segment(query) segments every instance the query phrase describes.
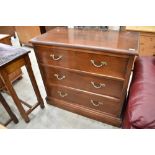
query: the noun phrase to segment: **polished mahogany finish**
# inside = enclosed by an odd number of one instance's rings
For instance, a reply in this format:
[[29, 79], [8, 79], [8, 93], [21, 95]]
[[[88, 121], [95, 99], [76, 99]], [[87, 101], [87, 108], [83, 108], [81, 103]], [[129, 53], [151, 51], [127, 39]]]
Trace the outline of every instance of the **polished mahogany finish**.
[[75, 88], [78, 89], [88, 91], [99, 94], [105, 95], [109, 95], [113, 97], [120, 98], [121, 96], [121, 92], [123, 88], [123, 81], [112, 78], [107, 78], [106, 76], [100, 75], [92, 74], [85, 72], [80, 72], [73, 70], [66, 69], [58, 67], [52, 66], [54, 67], [43, 65], [41, 63], [40, 67], [43, 73], [45, 78], [45, 82], [48, 84], [57, 84]]
[[133, 65], [135, 55], [138, 55], [138, 33], [130, 32], [123, 32], [109, 31], [105, 32], [100, 30], [84, 30], [60, 28], [56, 28], [46, 33], [31, 40], [34, 47], [35, 52], [47, 94], [47, 98], [48, 103], [94, 119], [111, 124], [116, 126], [120, 126], [122, 109], [127, 89], [129, 79]]
[[51, 85], [51, 87], [49, 86], [47, 87], [48, 93], [47, 95], [50, 97], [57, 98], [55, 99], [63, 100], [69, 102], [73, 104], [77, 104], [91, 109], [94, 110], [105, 112], [112, 115], [117, 116], [119, 115], [120, 108], [119, 103], [120, 105], [119, 99], [115, 99], [108, 97], [106, 97], [102, 95], [97, 94], [93, 94], [89, 92], [86, 92], [71, 88], [65, 87], [66, 86], [61, 87], [56, 85]]
[[86, 50], [82, 50], [70, 48], [71, 49], [65, 48], [59, 48], [55, 47], [45, 46], [39, 47], [41, 46], [36, 46], [35, 49], [37, 52], [38, 57], [40, 62], [46, 64], [57, 66], [61, 66], [65, 68], [75, 69], [76, 70], [92, 72], [98, 74], [102, 74], [116, 77], [120, 78], [124, 78], [125, 73], [126, 71], [128, 60], [128, 56], [117, 56], [112, 54], [102, 53], [97, 52], [95, 53], [92, 51]]
[[85, 49], [90, 49], [103, 51], [107, 50], [108, 52], [117, 53], [136, 55], [138, 55], [138, 47], [139, 33], [135, 32], [125, 32], [111, 31], [91, 30], [92, 29], [87, 30], [71, 29], [58, 27], [42, 35], [32, 39], [30, 42], [37, 44], [50, 45], [66, 47], [74, 47]]

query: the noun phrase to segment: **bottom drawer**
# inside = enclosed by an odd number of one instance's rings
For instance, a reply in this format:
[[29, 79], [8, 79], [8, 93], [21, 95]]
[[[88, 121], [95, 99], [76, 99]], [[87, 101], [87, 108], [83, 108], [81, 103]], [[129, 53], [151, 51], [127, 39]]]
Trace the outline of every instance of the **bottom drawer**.
[[120, 100], [110, 99], [111, 98], [106, 98], [101, 95], [94, 94], [77, 90], [72, 88], [65, 87], [61, 87], [56, 85], [48, 86], [47, 87], [47, 93], [48, 97], [52, 97], [60, 100], [64, 100], [64, 101], [79, 105], [85, 107], [98, 111], [103, 112], [116, 116], [118, 116], [120, 112], [121, 108], [120, 104]]

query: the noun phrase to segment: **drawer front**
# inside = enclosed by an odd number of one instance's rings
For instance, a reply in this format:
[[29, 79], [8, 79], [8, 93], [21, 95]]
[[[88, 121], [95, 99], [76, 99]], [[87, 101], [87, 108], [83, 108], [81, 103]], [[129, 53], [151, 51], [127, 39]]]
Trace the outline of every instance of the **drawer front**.
[[37, 52], [38, 61], [45, 64], [57, 66], [61, 66], [65, 68], [69, 68], [79, 70], [96, 73], [98, 74], [102, 74], [116, 77], [123, 78], [125, 77], [126, 70], [128, 61], [128, 57], [119, 57], [112, 55], [107, 55], [96, 52], [97, 53], [90, 51], [82, 52], [79, 50], [75, 51], [74, 49], [68, 49], [62, 48], [64, 49], [55, 48], [48, 46], [36, 46], [35, 49], [36, 54]]
[[103, 96], [96, 95], [89, 93], [84, 92], [73, 89], [70, 89], [66, 87], [62, 87], [54, 85], [52, 86], [48, 86], [47, 89], [47, 93], [48, 97], [51, 97], [68, 102], [75, 104], [82, 105], [80, 106], [86, 107], [90, 109], [99, 111], [108, 113], [109, 114], [117, 116], [119, 114], [120, 110], [120, 105], [119, 101], [114, 100], [107, 98], [101, 97]]
[[99, 76], [95, 76], [95, 75], [78, 72], [72, 71], [65, 69], [60, 69], [58, 68], [41, 66], [41, 69], [43, 73], [45, 78], [45, 82], [51, 84], [57, 84], [75, 88], [83, 90], [88, 91], [95, 93], [100, 94], [111, 96], [119, 98], [121, 97], [123, 85], [123, 81], [116, 80], [103, 77]]

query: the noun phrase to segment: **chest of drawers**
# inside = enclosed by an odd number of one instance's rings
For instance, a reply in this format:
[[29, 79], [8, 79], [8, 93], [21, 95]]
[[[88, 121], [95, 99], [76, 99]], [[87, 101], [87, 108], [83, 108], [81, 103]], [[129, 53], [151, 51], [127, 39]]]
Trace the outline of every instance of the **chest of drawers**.
[[122, 32], [110, 31], [106, 32], [95, 30], [81, 30], [62, 28], [57, 28], [35, 38], [30, 41], [33, 45], [47, 94], [46, 100], [50, 104], [88, 117], [117, 126], [121, 126], [121, 118], [122, 110], [127, 91], [128, 84], [135, 57], [138, 53], [138, 38], [139, 34], [135, 32]]

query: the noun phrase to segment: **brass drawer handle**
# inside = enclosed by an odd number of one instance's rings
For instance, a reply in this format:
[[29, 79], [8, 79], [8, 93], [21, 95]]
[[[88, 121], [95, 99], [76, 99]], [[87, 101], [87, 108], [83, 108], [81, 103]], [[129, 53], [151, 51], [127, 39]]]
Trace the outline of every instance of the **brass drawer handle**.
[[98, 89], [102, 87], [105, 87], [106, 85], [102, 83], [100, 83], [96, 84], [95, 82], [91, 82], [91, 84], [92, 84], [94, 88]]
[[99, 65], [94, 63], [96, 62], [94, 60], [90, 60], [93, 65], [98, 68], [103, 67], [101, 66], [106, 66], [107, 64], [107, 62], [103, 61], [101, 61]]
[[62, 93], [61, 91], [57, 91], [60, 96], [60, 97], [64, 97], [68, 95], [67, 93]]
[[65, 75], [61, 76], [61, 78], [58, 74], [54, 74], [54, 75], [58, 80], [62, 80], [65, 79]]
[[92, 105], [96, 107], [103, 104], [102, 102], [95, 101], [91, 99], [91, 101]]
[[52, 54], [49, 56], [53, 58], [52, 59], [57, 61], [61, 59], [63, 57], [61, 56], [56, 56], [53, 54]]

